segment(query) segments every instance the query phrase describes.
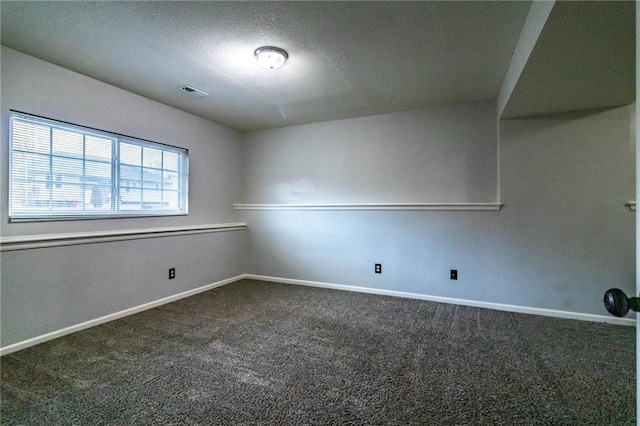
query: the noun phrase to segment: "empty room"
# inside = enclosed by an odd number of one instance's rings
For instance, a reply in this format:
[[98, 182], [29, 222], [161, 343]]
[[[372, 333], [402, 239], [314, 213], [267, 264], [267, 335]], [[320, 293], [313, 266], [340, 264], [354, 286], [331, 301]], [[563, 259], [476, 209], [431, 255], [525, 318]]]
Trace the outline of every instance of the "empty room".
[[0, 420], [7, 425], [239, 424], [244, 425], [633, 425], [637, 423], [636, 334], [636, 145], [637, 5], [632, 1], [381, 1], [375, 2], [1, 1], [0, 76]]

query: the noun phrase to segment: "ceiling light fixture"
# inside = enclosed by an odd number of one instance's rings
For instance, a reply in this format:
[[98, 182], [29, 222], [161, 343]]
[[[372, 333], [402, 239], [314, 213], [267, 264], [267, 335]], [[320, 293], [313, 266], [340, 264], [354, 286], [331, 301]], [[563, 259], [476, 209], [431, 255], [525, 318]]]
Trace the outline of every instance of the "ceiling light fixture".
[[281, 67], [286, 61], [288, 59], [288, 55], [286, 51], [280, 48], [271, 46], [265, 46], [259, 48], [255, 50], [254, 54], [260, 65], [267, 69], [277, 69]]

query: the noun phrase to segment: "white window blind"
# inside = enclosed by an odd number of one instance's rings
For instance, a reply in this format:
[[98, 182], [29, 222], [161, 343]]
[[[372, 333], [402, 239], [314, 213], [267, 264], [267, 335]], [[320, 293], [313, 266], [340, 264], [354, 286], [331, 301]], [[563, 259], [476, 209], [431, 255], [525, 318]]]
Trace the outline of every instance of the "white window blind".
[[21, 113], [11, 113], [10, 118], [9, 217], [11, 221], [92, 218], [116, 216], [138, 216], [183, 215], [188, 213], [188, 151], [184, 149]]

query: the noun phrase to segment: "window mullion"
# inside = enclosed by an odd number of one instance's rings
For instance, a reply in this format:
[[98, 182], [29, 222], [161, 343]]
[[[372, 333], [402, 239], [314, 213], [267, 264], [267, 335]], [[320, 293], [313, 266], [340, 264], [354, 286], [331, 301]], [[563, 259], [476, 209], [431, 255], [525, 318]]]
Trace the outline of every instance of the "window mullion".
[[80, 185], [82, 197], [82, 212], [84, 213], [86, 210], [86, 154], [87, 156], [86, 149], [86, 135], [83, 135], [83, 140], [82, 163], [82, 173]]
[[112, 157], [111, 168], [112, 172], [111, 191], [111, 210], [114, 212], [120, 212], [120, 195], [119, 180], [120, 170], [119, 164], [120, 142], [119, 138], [112, 141]]
[[144, 209], [145, 186], [144, 179], [144, 173], [145, 155], [145, 151], [144, 147], [142, 147], [141, 152], [140, 174], [141, 189], [140, 194], [140, 207], [143, 211]]
[[49, 172], [47, 175], [47, 186], [49, 190], [48, 205], [49, 210], [53, 209], [53, 176], [54, 172], [53, 167], [53, 129], [51, 126], [49, 129]]
[[180, 209], [185, 209], [186, 205], [185, 187], [187, 183], [184, 180], [183, 172], [184, 168], [184, 163], [186, 160], [185, 156], [180, 155], [178, 163], [178, 201]]
[[160, 190], [161, 188], [160, 197], [160, 210], [164, 209], [165, 190], [164, 181], [164, 163], [165, 151], [162, 151], [161, 155], [160, 170]]

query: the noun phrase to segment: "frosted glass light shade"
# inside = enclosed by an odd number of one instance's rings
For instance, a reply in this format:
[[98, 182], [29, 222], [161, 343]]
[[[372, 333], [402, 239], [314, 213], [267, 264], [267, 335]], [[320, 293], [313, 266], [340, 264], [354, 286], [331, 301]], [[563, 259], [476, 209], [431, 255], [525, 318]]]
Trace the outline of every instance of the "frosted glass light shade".
[[255, 56], [261, 66], [267, 69], [278, 69], [287, 61], [288, 55], [286, 51], [282, 49], [276, 47], [268, 46], [257, 48], [254, 54]]

